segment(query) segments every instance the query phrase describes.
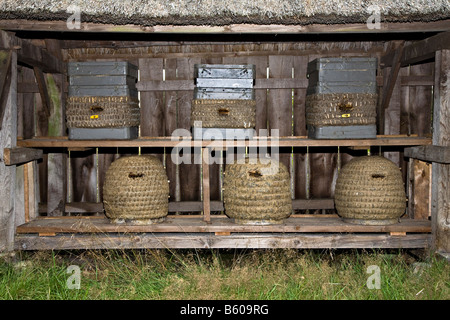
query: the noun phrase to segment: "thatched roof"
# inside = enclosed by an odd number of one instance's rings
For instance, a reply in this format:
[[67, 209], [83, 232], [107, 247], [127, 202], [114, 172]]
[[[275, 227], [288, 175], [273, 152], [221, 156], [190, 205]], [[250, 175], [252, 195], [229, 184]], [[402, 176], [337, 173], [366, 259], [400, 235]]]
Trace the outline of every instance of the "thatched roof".
[[203, 25], [252, 24], [305, 24], [365, 23], [371, 14], [368, 10], [369, 5], [378, 5], [381, 10], [381, 20], [387, 22], [434, 21], [450, 18], [450, 0], [299, 0], [150, 0], [64, 0], [60, 1], [50, 0], [0, 0], [0, 19], [57, 20], [66, 20], [71, 14], [66, 12], [69, 5], [78, 5], [81, 10], [81, 21], [114, 24], [132, 24], [148, 26], [155, 25]]

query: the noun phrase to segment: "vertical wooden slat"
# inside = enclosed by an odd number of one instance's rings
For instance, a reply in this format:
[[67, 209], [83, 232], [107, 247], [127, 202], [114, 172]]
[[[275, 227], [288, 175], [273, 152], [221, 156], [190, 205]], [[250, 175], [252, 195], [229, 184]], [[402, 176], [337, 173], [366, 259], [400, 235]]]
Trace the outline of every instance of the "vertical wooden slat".
[[[221, 179], [220, 174], [221, 170], [221, 166], [216, 163], [212, 163], [214, 164], [210, 164], [209, 172], [210, 188], [209, 193], [210, 191], [210, 200], [220, 200], [221, 194], [221, 188], [220, 183]], [[220, 64], [225, 63], [221, 57], [205, 57], [201, 59], [201, 64]], [[218, 158], [218, 154], [222, 151], [217, 150], [213, 150], [215, 157]], [[214, 46], [217, 51], [223, 50], [222, 46]], [[238, 64], [234, 62], [230, 64]]]
[[[181, 201], [198, 201], [201, 199], [200, 188], [200, 169], [198, 163], [201, 163], [201, 155], [197, 154], [198, 155], [192, 155], [191, 160], [192, 164], [180, 164], [179, 168], [181, 189]], [[186, 129], [190, 131], [190, 123], [191, 105], [193, 97], [193, 91], [178, 91], [178, 128]], [[179, 58], [177, 61], [177, 71], [179, 80], [190, 80], [194, 81], [194, 65], [201, 62], [201, 58]]]
[[[295, 170], [295, 198], [302, 199], [306, 199], [306, 189], [307, 172], [305, 168], [307, 161], [306, 148], [298, 148], [295, 152], [294, 156]], [[302, 89], [294, 89], [294, 111], [293, 115], [294, 133], [295, 136], [307, 136], [305, 109], [306, 88]], [[307, 73], [308, 56], [299, 56], [294, 58], [294, 78], [301, 80], [306, 79]]]
[[202, 151], [202, 183], [203, 189], [202, 187], [203, 195], [203, 209], [204, 221], [208, 223], [210, 222], [210, 199], [211, 201], [210, 192], [210, 175], [209, 154], [210, 150], [207, 149], [209, 148], [203, 148]]
[[431, 185], [431, 164], [429, 163], [414, 159], [410, 159], [413, 163], [413, 171], [414, 175], [413, 180], [413, 195], [414, 195], [410, 201], [412, 201], [413, 210], [413, 214], [412, 218], [417, 219], [428, 219], [430, 212], [430, 201], [429, 197]]
[[[163, 99], [164, 95], [163, 92], [140, 92], [141, 120], [140, 132], [141, 136], [145, 136], [156, 137], [164, 135], [164, 103]], [[154, 80], [163, 80], [163, 59], [157, 58], [151, 58], [147, 59], [139, 59], [140, 81]]]
[[[164, 120], [165, 122], [165, 136], [171, 136], [174, 130], [178, 129], [178, 111], [177, 102], [178, 98], [177, 91], [166, 91], [165, 94]], [[178, 165], [175, 165], [171, 160], [170, 154], [166, 158], [166, 170], [169, 181], [170, 193], [170, 200], [180, 201], [180, 196], [179, 192], [180, 188], [179, 183], [179, 178], [177, 174]], [[177, 59], [165, 59], [165, 80], [177, 80]], [[171, 150], [166, 151], [170, 153]]]
[[[6, 166], [4, 162], [0, 160], [0, 179], [2, 186], [0, 189], [0, 225], [2, 229], [0, 233], [0, 251], [9, 250], [13, 250], [15, 227], [15, 215], [20, 213], [15, 212], [14, 207], [15, 195], [16, 166]], [[2, 119], [2, 123], [0, 133], [0, 159], [3, 159], [3, 152], [4, 148], [11, 148], [16, 146], [17, 136], [17, 55], [15, 51], [11, 51], [10, 81], [8, 94], [3, 97], [5, 100], [5, 107]], [[2, 44], [8, 48], [8, 44]]]
[[[383, 134], [390, 135], [395, 135], [400, 134], [400, 124], [401, 102], [401, 86], [400, 82], [397, 77], [397, 81], [393, 85], [391, 97], [388, 106], [381, 112], [384, 112], [384, 130]], [[400, 165], [400, 156], [398, 152], [385, 152], [384, 155], [387, 158], [391, 160], [398, 165]], [[391, 74], [391, 72], [387, 67], [383, 72]], [[385, 81], [385, 85], [389, 85], [389, 82]]]
[[[279, 130], [279, 136], [292, 136], [292, 89], [270, 89], [268, 93], [268, 121], [270, 130], [277, 129]], [[294, 56], [269, 56], [269, 78], [277, 79], [292, 78], [292, 74], [294, 65]], [[288, 169], [290, 166], [290, 159], [289, 150], [280, 150], [280, 162], [283, 163]]]
[[[450, 180], [450, 165], [444, 164], [433, 163], [432, 168], [432, 209], [431, 214], [433, 241], [433, 247], [438, 251], [450, 253], [450, 202], [450, 188], [449, 184]], [[433, 115], [433, 145], [450, 146], [450, 50], [436, 51], [435, 62], [434, 108]]]
[[[48, 153], [48, 182], [47, 205], [47, 215], [62, 215], [64, 212], [66, 197], [66, 190], [67, 186], [66, 179], [66, 154], [62, 153]], [[61, 136], [65, 135], [65, 98], [63, 90], [63, 79], [62, 75], [54, 75], [48, 74], [46, 79], [49, 97], [51, 101], [51, 105], [49, 121], [49, 136]]]

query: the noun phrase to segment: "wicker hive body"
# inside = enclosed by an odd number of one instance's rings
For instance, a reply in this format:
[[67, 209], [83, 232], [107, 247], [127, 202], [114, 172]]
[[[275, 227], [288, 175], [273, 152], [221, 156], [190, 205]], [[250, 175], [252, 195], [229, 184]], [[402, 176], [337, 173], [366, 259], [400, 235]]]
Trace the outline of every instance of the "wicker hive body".
[[196, 88], [192, 102], [191, 117], [191, 127], [195, 128], [200, 126], [203, 128], [224, 128], [245, 129], [255, 127], [256, 121], [256, 103], [253, 86], [255, 77], [255, 65], [231, 65], [209, 64], [197, 64], [194, 69]]
[[255, 127], [256, 121], [256, 100], [224, 99], [219, 99], [215, 100], [211, 99], [194, 99], [192, 102], [191, 117], [191, 126], [193, 127], [200, 121], [203, 128], [251, 128]]
[[247, 157], [244, 164], [235, 163], [227, 165], [224, 178], [224, 205], [227, 216], [234, 219], [236, 223], [243, 224], [281, 224], [292, 212], [292, 204], [289, 181], [289, 175], [288, 171], [284, 165], [273, 160], [272, 163], [262, 163], [258, 160], [254, 159], [250, 160]]
[[366, 156], [353, 159], [342, 168], [338, 177], [335, 190], [335, 205], [339, 215], [347, 222], [356, 224], [375, 225], [387, 225], [397, 223], [405, 211], [406, 207], [406, 197], [401, 173], [399, 169], [392, 161], [380, 156]]
[[140, 112], [138, 94], [135, 84], [137, 80], [138, 67], [126, 62], [68, 62], [69, 88], [69, 94], [66, 103], [66, 120], [68, 129], [107, 128], [113, 128], [136, 127], [140, 125]]
[[368, 138], [376, 138], [376, 108], [378, 97], [376, 90], [376, 58], [354, 57], [334, 57], [332, 58], [319, 58], [308, 63], [308, 75], [309, 79], [305, 104], [306, 108], [306, 121], [309, 137], [319, 139]]
[[129, 156], [122, 157], [113, 162], [107, 171], [103, 190], [104, 194], [104, 204], [106, 215], [113, 223], [117, 223], [130, 222], [134, 224], [148, 224], [163, 221], [168, 213], [169, 184], [165, 170], [160, 160], [152, 156]]

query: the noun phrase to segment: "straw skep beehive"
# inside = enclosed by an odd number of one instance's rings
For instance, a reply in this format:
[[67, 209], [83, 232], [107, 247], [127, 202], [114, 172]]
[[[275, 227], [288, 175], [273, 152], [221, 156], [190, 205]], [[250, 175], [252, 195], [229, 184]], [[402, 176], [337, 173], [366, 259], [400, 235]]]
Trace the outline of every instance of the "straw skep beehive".
[[126, 156], [115, 160], [107, 170], [103, 190], [104, 204], [106, 215], [113, 223], [118, 223], [129, 222], [135, 224], [149, 224], [163, 221], [168, 213], [169, 184], [165, 170], [160, 160], [152, 156]]
[[267, 163], [258, 159], [252, 159], [246, 158], [244, 163], [235, 162], [231, 164], [227, 164], [224, 179], [224, 204], [226, 215], [234, 219], [236, 223], [243, 224], [254, 224], [258, 225], [271, 224], [281, 224], [292, 212], [292, 204], [289, 181], [289, 174], [287, 169], [283, 164], [273, 160]]
[[381, 156], [366, 156], [353, 159], [342, 168], [337, 180], [335, 190], [335, 204], [338, 214], [347, 222], [356, 224], [373, 225], [384, 225], [395, 224], [404, 213], [406, 208], [406, 197], [401, 172], [397, 166], [391, 161]]

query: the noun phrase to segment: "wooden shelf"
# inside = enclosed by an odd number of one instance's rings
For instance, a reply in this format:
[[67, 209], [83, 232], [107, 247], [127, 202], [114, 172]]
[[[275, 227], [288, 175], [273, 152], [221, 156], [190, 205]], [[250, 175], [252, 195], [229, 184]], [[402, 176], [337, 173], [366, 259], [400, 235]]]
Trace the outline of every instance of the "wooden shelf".
[[113, 224], [105, 217], [100, 216], [86, 217], [41, 217], [17, 227], [17, 234], [29, 233], [46, 234], [69, 233], [185, 233], [214, 233], [255, 232], [262, 233], [266, 232], [297, 233], [390, 233], [394, 232], [407, 233], [431, 233], [431, 222], [427, 220], [401, 219], [401, 222], [393, 225], [380, 226], [357, 225], [344, 222], [337, 215], [296, 215], [285, 220], [285, 223], [277, 225], [239, 225], [224, 215], [211, 217], [210, 223], [204, 222], [202, 216], [180, 216], [170, 215], [164, 222], [150, 225]]
[[172, 141], [170, 137], [143, 137], [133, 140], [70, 140], [66, 137], [42, 137], [17, 141], [17, 146], [21, 147], [42, 148], [81, 148], [104, 147], [238, 147], [251, 146], [265, 145], [270, 146], [274, 143], [280, 147], [359, 147], [382, 146], [407, 146], [430, 145], [432, 142], [431, 138], [401, 135], [390, 136], [386, 135], [380, 135], [375, 139], [357, 139], [321, 140], [311, 139], [301, 136], [280, 137], [274, 140], [266, 137], [256, 137], [251, 140], [221, 141], [195, 141], [190, 138]]
[[210, 223], [205, 223], [200, 216], [169, 216], [164, 223], [145, 226], [111, 224], [105, 217], [55, 217], [39, 218], [18, 227], [15, 239], [15, 248], [21, 250], [76, 249], [118, 249], [141, 248], [255, 248], [295, 248], [300, 249], [313, 248], [430, 248], [431, 238], [431, 223], [427, 220], [402, 219], [400, 223], [389, 226], [367, 226], [347, 224], [335, 215], [303, 215], [289, 217], [282, 225], [253, 226], [236, 224], [225, 216], [213, 216]]

